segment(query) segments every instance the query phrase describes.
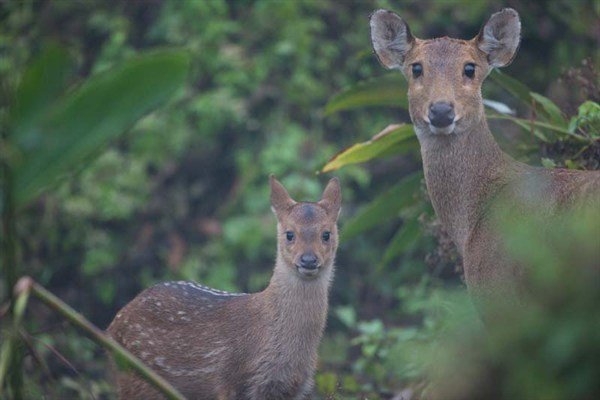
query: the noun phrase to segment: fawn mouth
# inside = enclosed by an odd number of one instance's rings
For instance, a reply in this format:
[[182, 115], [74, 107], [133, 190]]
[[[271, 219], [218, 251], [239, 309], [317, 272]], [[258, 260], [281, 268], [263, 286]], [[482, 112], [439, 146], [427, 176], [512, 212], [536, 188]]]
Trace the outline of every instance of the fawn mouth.
[[319, 274], [320, 270], [320, 266], [317, 266], [313, 268], [307, 268], [297, 265], [296, 264], [296, 268], [299, 274], [303, 277], [309, 278], [313, 278], [315, 277]]

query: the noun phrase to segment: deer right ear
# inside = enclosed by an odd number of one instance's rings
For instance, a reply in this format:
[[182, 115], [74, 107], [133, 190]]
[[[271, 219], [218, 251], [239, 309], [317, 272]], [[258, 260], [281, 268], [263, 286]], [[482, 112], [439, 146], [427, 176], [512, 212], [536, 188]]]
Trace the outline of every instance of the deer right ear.
[[271, 206], [274, 213], [278, 216], [287, 211], [296, 203], [289, 195], [287, 191], [279, 181], [272, 175], [270, 176], [271, 198]]
[[404, 64], [406, 56], [414, 44], [414, 38], [411, 34], [408, 25], [396, 14], [387, 10], [380, 9], [376, 11], [371, 15], [370, 19], [371, 39], [374, 51], [382, 65], [389, 69], [401, 69]]
[[509, 65], [516, 55], [520, 43], [521, 25], [518, 13], [513, 9], [507, 8], [492, 15], [488, 21], [481, 30], [476, 39], [478, 48], [482, 51], [487, 54], [488, 62], [491, 67], [503, 67]]

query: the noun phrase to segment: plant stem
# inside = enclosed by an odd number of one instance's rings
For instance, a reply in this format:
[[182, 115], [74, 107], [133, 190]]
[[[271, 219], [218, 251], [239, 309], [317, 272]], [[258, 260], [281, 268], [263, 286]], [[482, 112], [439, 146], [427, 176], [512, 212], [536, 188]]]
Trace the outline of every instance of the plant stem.
[[169, 399], [178, 400], [183, 400], [185, 399], [174, 387], [144, 364], [136, 357], [73, 309], [53, 294], [35, 282], [29, 277], [22, 277], [16, 287], [15, 292], [30, 291], [36, 297], [52, 309], [60, 314], [74, 325], [82, 330], [89, 335], [94, 342], [107, 349], [128, 367], [134, 370], [145, 380], [151, 384]]
[[5, 277], [6, 291], [10, 302], [9, 321], [13, 321], [10, 325], [13, 331], [8, 333], [8, 340], [12, 343], [6, 348], [10, 349], [8, 362], [10, 369], [8, 380], [8, 385], [15, 400], [23, 399], [22, 354], [21, 344], [18, 332], [20, 328], [19, 323], [15, 316], [15, 297], [12, 290], [19, 275], [17, 261], [16, 224], [14, 194], [14, 180], [6, 149], [9, 134], [2, 123], [0, 141], [1, 148], [0, 153], [5, 157], [0, 157], [1, 173], [2, 218], [2, 235], [0, 247], [1, 259]]

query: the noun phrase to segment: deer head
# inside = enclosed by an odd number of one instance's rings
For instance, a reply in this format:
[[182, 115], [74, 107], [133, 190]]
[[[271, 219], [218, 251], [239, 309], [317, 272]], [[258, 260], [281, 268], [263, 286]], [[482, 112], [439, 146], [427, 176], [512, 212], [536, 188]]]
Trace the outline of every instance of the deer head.
[[278, 221], [277, 227], [278, 235], [278, 257], [285, 265], [291, 271], [304, 279], [312, 279], [316, 277], [323, 271], [332, 267], [338, 243], [338, 236], [336, 224], [341, 206], [341, 190], [337, 178], [331, 179], [323, 192], [322, 199], [317, 202], [297, 202], [292, 199], [281, 183], [271, 176], [270, 180], [271, 190], [271, 204]]
[[484, 117], [481, 87], [483, 81], [492, 68], [506, 66], [512, 61], [517, 51], [520, 39], [520, 23], [518, 14], [515, 10], [508, 8], [492, 15], [476, 37], [468, 41], [453, 39], [447, 37], [429, 40], [423, 40], [413, 37], [407, 24], [395, 13], [385, 10], [379, 10], [373, 13], [370, 20], [371, 37], [374, 50], [381, 63], [388, 69], [400, 69], [408, 81], [409, 111], [418, 136], [459, 134], [482, 122]]

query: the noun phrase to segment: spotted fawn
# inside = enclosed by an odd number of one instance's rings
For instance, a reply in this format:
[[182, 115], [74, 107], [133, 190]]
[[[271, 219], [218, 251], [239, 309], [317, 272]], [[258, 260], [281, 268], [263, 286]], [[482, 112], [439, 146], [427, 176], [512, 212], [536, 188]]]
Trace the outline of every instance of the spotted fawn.
[[[190, 399], [250, 399], [254, 400], [277, 399], [302, 399], [308, 397], [312, 389], [317, 359], [317, 349], [325, 326], [328, 307], [328, 294], [334, 271], [334, 260], [338, 243], [337, 220], [341, 205], [341, 191], [337, 178], [331, 178], [319, 202], [295, 202], [276, 178], [270, 177], [271, 205], [277, 220], [277, 255], [273, 275], [267, 288], [257, 294], [229, 293], [186, 281], [161, 283], [142, 292], [119, 312], [107, 330], [110, 335]], [[156, 390], [132, 372], [116, 372], [120, 399], [146, 399], [163, 398]]]

